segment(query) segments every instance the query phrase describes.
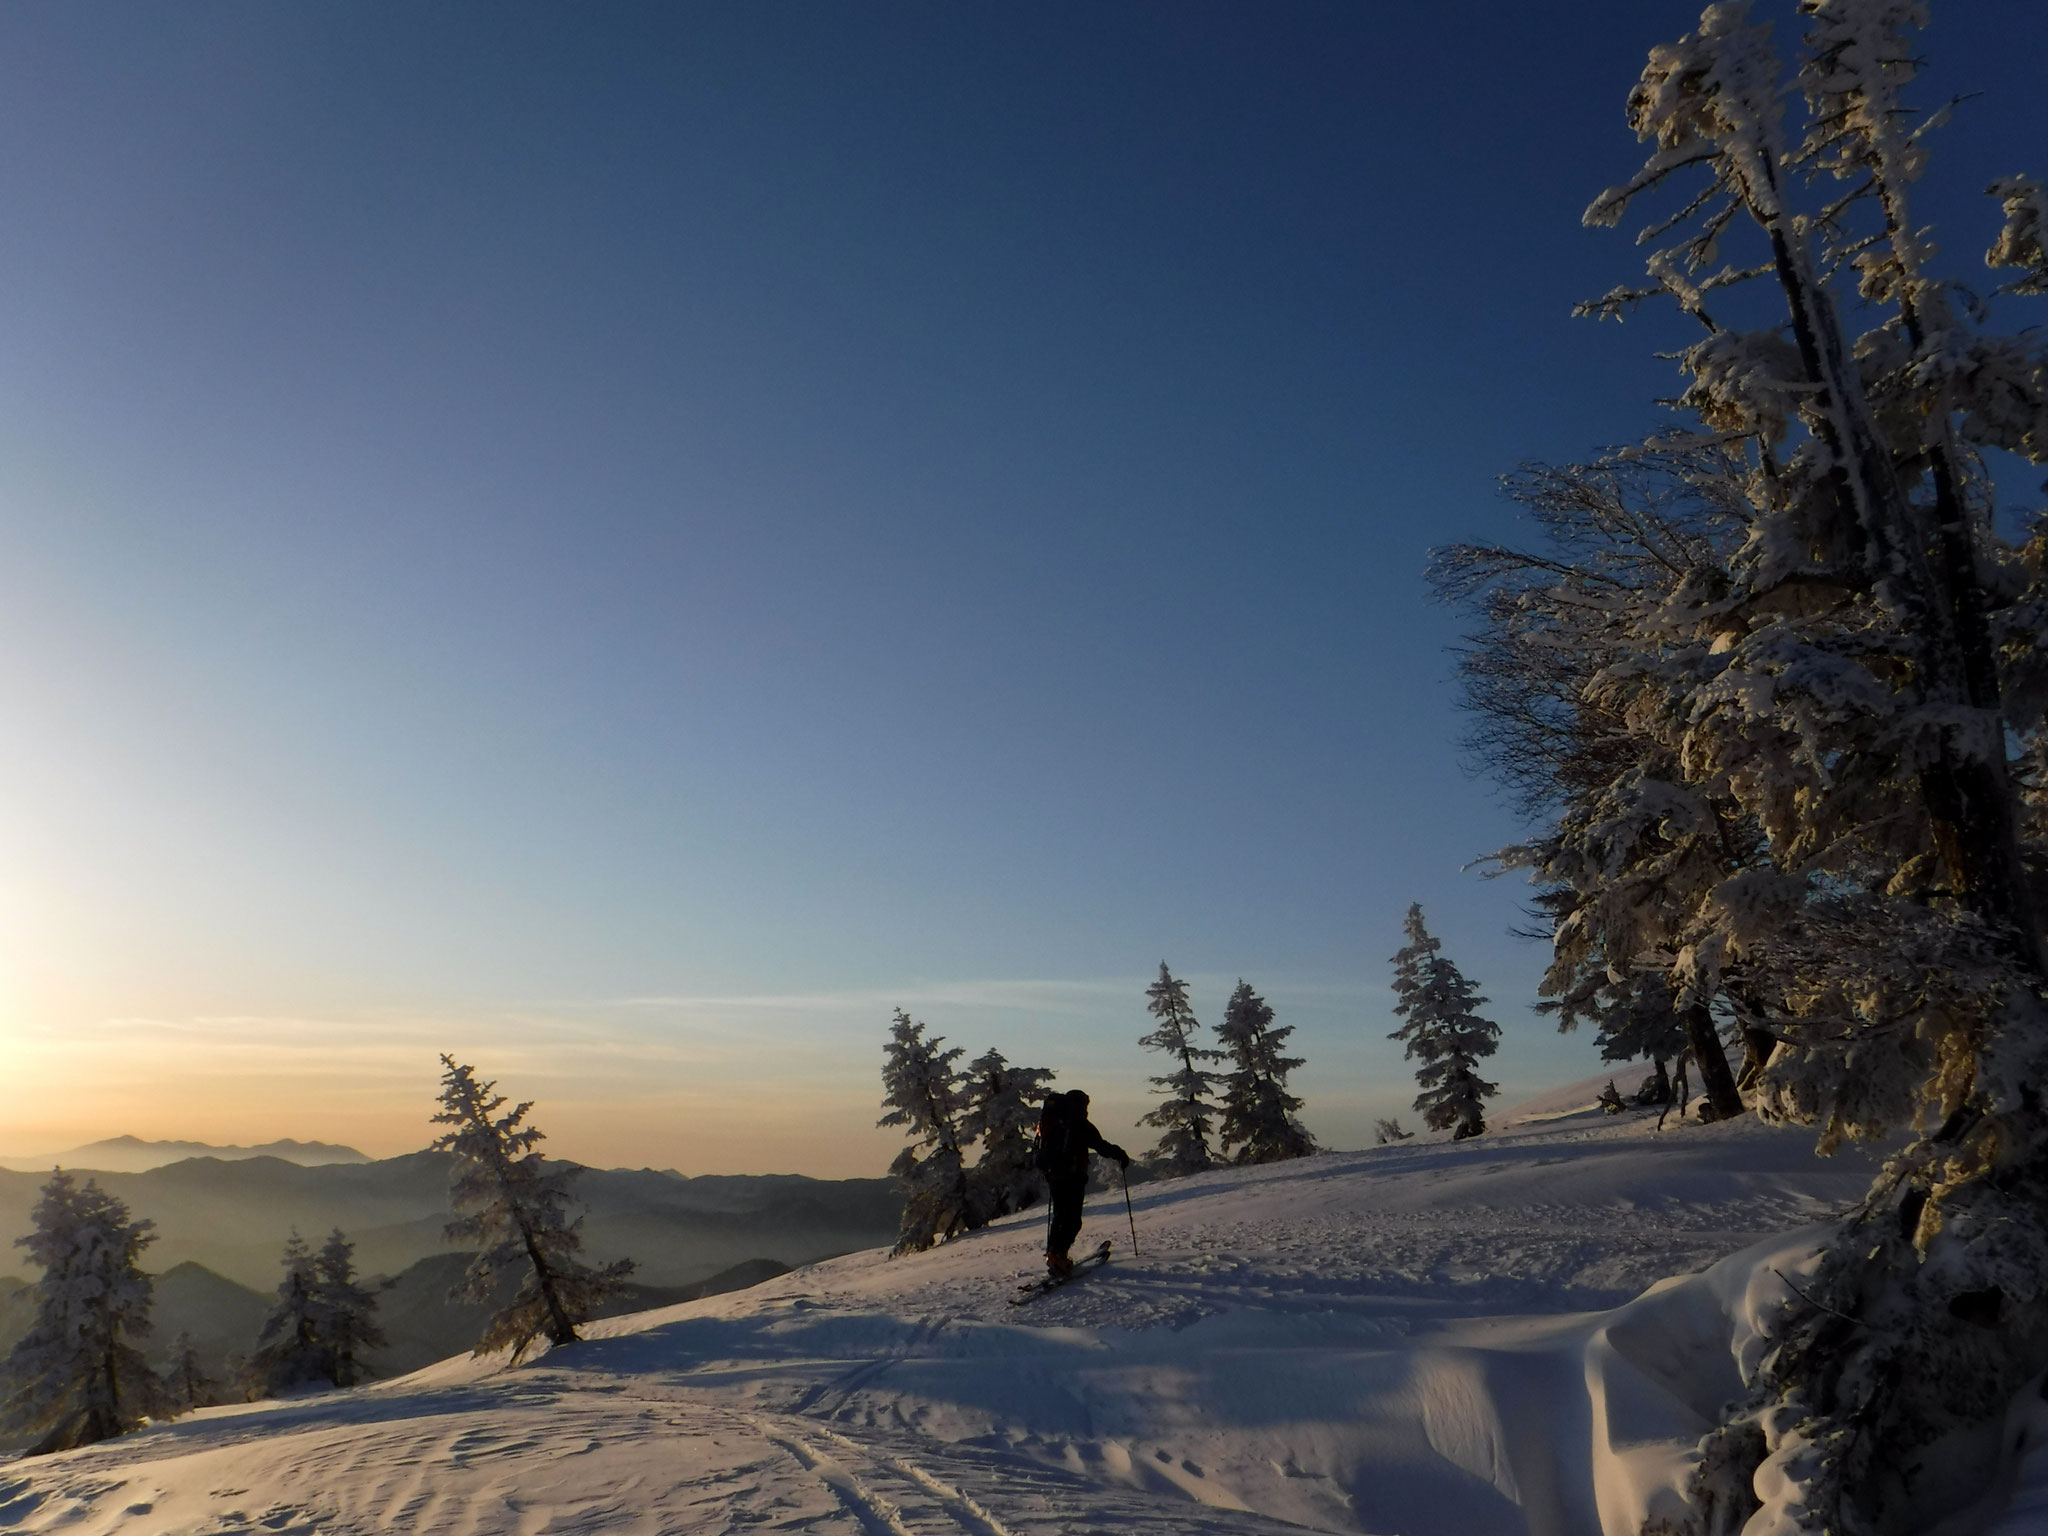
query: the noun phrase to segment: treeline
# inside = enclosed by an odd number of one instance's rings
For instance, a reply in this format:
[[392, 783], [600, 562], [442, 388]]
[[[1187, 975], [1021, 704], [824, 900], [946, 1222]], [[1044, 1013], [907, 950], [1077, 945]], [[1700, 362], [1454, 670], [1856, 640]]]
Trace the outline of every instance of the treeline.
[[[903, 1128], [910, 1139], [889, 1170], [903, 1183], [905, 1203], [896, 1252], [919, 1250], [1045, 1200], [1048, 1191], [1036, 1157], [1039, 1114], [1056, 1073], [1048, 1068], [1012, 1066], [999, 1050], [989, 1049], [964, 1069], [956, 1064], [963, 1054], [898, 1008], [884, 1056], [882, 1126]], [[1162, 961], [1159, 978], [1145, 994], [1156, 1025], [1139, 1043], [1168, 1057], [1169, 1071], [1150, 1080], [1165, 1101], [1141, 1121], [1161, 1130], [1160, 1141], [1140, 1162], [1140, 1177], [1172, 1177], [1227, 1163], [1257, 1163], [1307, 1155], [1316, 1145], [1297, 1117], [1302, 1102], [1287, 1091], [1288, 1074], [1303, 1063], [1282, 1053], [1292, 1027], [1275, 1024], [1274, 1010], [1247, 983], [1240, 981], [1214, 1034], [1221, 1048], [1206, 1044], [1186, 987]]]
[[[903, 1127], [910, 1139], [889, 1170], [902, 1182], [906, 1199], [896, 1252], [920, 1250], [1042, 1201], [1047, 1191], [1035, 1160], [1038, 1115], [1056, 1072], [1013, 1066], [992, 1048], [963, 1070], [955, 1064], [963, 1054], [898, 1008], [883, 1063], [883, 1127]], [[1285, 1053], [1294, 1026], [1277, 1024], [1274, 1007], [1240, 978], [1212, 1032], [1197, 1020], [1188, 985], [1163, 963], [1144, 995], [1153, 1026], [1137, 1043], [1166, 1057], [1167, 1070], [1148, 1079], [1163, 1102], [1140, 1118], [1161, 1135], [1135, 1166], [1140, 1178], [1180, 1177], [1214, 1167], [1266, 1163], [1313, 1154], [1317, 1143], [1298, 1117], [1303, 1103], [1287, 1086], [1303, 1059]], [[1406, 919], [1407, 945], [1393, 957], [1396, 1012], [1404, 1021], [1392, 1035], [1417, 1064], [1418, 1095], [1413, 1103], [1425, 1126], [1464, 1139], [1485, 1130], [1484, 1100], [1497, 1091], [1476, 1069], [1497, 1048], [1499, 1028], [1476, 1012], [1486, 1003], [1426, 931], [1420, 906], [1411, 906]], [[1381, 1144], [1410, 1137], [1395, 1119], [1377, 1122]]]
[[[249, 1400], [289, 1391], [351, 1387], [368, 1377], [364, 1356], [386, 1342], [376, 1320], [377, 1293], [357, 1281], [353, 1245], [338, 1228], [314, 1251], [295, 1230], [286, 1241], [276, 1301], [246, 1356], [231, 1361], [224, 1381], [208, 1375], [192, 1337], [180, 1334], [159, 1371], [137, 1345], [150, 1335], [153, 1283], [140, 1258], [156, 1238], [153, 1221], [134, 1219], [126, 1204], [89, 1181], [81, 1188], [70, 1173], [56, 1169], [32, 1211], [33, 1231], [16, 1241], [42, 1273], [34, 1286], [34, 1319], [0, 1366], [0, 1424], [14, 1435], [33, 1438], [30, 1455], [101, 1441], [149, 1421], [232, 1399]], [[537, 1149], [545, 1134], [527, 1121], [532, 1102], [515, 1104], [445, 1054], [436, 1124], [446, 1127], [431, 1149], [454, 1154], [448, 1239], [478, 1248], [450, 1300], [489, 1303], [518, 1275], [517, 1291], [489, 1317], [473, 1349], [478, 1355], [508, 1349], [515, 1364], [538, 1338], [563, 1346], [624, 1282], [634, 1265], [623, 1259], [594, 1269], [581, 1261], [580, 1219], [567, 1214], [574, 1165], [547, 1166]]]

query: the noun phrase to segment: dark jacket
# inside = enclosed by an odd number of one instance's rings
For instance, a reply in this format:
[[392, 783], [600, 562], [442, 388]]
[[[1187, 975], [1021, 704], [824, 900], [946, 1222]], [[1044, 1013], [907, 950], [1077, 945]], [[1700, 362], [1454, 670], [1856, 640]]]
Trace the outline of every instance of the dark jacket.
[[1070, 1114], [1043, 1127], [1038, 1155], [1039, 1167], [1051, 1181], [1085, 1180], [1088, 1172], [1088, 1156], [1091, 1150], [1122, 1164], [1128, 1164], [1129, 1158], [1122, 1148], [1107, 1141], [1084, 1115]]

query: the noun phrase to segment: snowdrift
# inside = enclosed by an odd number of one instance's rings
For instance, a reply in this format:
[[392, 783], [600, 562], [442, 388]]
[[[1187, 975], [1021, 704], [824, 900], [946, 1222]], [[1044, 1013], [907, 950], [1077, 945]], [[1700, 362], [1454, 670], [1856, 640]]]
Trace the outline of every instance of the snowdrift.
[[[750, 1290], [593, 1325], [591, 1339], [516, 1369], [463, 1357], [350, 1393], [216, 1409], [91, 1450], [0, 1467], [0, 1527], [65, 1533], [666, 1532], [766, 1529], [856, 1533], [1363, 1532], [1424, 1536], [1631, 1536], [1675, 1499], [1694, 1444], [1739, 1384], [1760, 1320], [1798, 1274], [1825, 1220], [1860, 1194], [1872, 1171], [1861, 1158], [1814, 1159], [1807, 1137], [1746, 1124], [1653, 1131], [1654, 1115], [1607, 1118], [1551, 1106], [1517, 1128], [1460, 1144], [1401, 1145], [1134, 1189], [1140, 1249], [1133, 1255], [1121, 1201], [1097, 1200], [1082, 1240], [1117, 1244], [1109, 1267], [1024, 1308], [1008, 1305], [1016, 1281], [1036, 1269], [1042, 1217], [1021, 1217], [921, 1256], [858, 1254], [796, 1271]], [[1995, 1494], [2014, 1519], [2035, 1492], [2032, 1478]]]

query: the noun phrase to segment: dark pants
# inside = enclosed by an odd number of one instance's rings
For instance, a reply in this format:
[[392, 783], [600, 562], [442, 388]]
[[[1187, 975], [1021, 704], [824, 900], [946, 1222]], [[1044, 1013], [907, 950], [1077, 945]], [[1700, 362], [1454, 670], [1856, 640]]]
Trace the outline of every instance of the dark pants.
[[1048, 1178], [1051, 1209], [1048, 1254], [1067, 1258], [1071, 1246], [1082, 1225], [1082, 1212], [1087, 1176], [1085, 1172], [1074, 1176], [1053, 1176]]

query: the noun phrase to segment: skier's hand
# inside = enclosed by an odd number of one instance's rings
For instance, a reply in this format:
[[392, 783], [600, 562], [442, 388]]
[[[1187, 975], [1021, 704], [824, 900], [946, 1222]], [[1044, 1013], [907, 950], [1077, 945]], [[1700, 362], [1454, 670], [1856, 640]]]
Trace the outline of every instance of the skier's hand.
[[1127, 1171], [1131, 1163], [1130, 1155], [1119, 1153], [1118, 1160], [1121, 1169]]

